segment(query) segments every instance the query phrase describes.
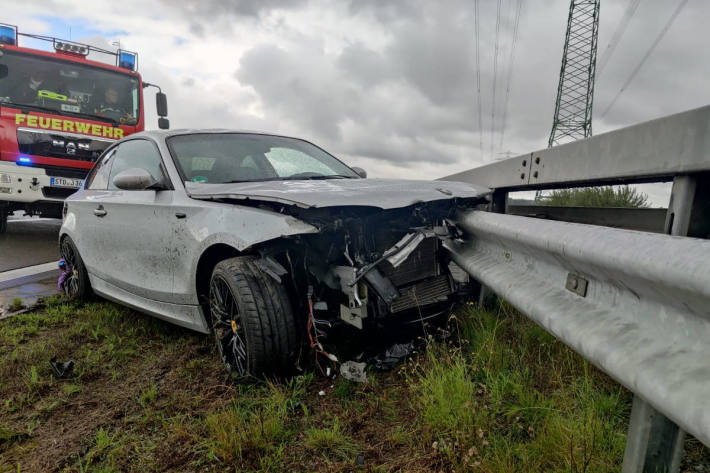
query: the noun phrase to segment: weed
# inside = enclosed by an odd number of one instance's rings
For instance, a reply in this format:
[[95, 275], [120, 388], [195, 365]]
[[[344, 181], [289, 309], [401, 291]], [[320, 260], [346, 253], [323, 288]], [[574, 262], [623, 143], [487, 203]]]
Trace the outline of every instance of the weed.
[[341, 379], [335, 384], [334, 395], [341, 400], [350, 400], [353, 396], [356, 390], [356, 384], [349, 380]]
[[9, 306], [9, 311], [12, 312], [18, 311], [24, 308], [25, 307], [20, 297], [14, 297], [12, 302]]
[[140, 396], [139, 401], [140, 405], [145, 409], [153, 403], [157, 397], [158, 389], [157, 385], [153, 382], [148, 388], [143, 390]]
[[346, 460], [352, 457], [358, 450], [357, 446], [351, 438], [345, 431], [338, 417], [333, 417], [330, 426], [319, 428], [310, 428], [305, 431], [304, 438], [304, 443], [309, 451], [315, 454], [323, 456], [330, 459], [335, 459]]
[[27, 434], [21, 433], [4, 426], [0, 423], [0, 447], [5, 447], [9, 446], [13, 442], [21, 440], [27, 437]]
[[38, 373], [37, 367], [33, 364], [28, 371], [25, 376], [25, 384], [30, 395], [34, 393], [39, 390], [42, 385], [42, 381]]
[[62, 391], [68, 396], [70, 396], [81, 391], [81, 386], [80, 386], [76, 384], [67, 383], [62, 385]]
[[289, 409], [296, 404], [302, 385], [298, 382], [293, 382], [284, 389], [272, 384], [266, 387], [271, 392], [256, 404], [234, 400], [225, 408], [208, 415], [205, 420], [206, 435], [205, 444], [210, 456], [226, 462], [248, 459], [260, 459], [274, 454], [282, 443], [292, 437], [293, 433], [289, 428]]

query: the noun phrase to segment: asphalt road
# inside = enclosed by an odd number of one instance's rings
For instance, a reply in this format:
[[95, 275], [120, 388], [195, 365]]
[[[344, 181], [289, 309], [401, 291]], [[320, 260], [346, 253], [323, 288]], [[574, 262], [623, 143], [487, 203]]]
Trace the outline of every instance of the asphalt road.
[[22, 218], [16, 219], [11, 218], [8, 222], [8, 229], [6, 234], [0, 236], [0, 272], [59, 260], [57, 237], [62, 220], [56, 219]]

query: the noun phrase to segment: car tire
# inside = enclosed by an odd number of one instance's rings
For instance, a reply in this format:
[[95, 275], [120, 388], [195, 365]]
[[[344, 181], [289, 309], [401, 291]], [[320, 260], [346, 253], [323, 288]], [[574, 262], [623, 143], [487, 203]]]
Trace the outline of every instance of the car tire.
[[66, 236], [61, 240], [60, 247], [60, 254], [62, 259], [66, 262], [68, 275], [64, 282], [63, 287], [65, 296], [70, 300], [83, 301], [87, 300], [91, 293], [90, 281], [84, 264], [75, 245], [70, 237]]
[[209, 300], [212, 331], [219, 354], [229, 373], [237, 379], [260, 378], [287, 372], [289, 363], [294, 360], [298, 345], [295, 319], [288, 294], [283, 284], [261, 270], [256, 263], [258, 257], [244, 256], [223, 260], [215, 266], [210, 281]]
[[0, 235], [5, 234], [7, 231], [8, 216], [9, 214], [7, 207], [0, 204]]

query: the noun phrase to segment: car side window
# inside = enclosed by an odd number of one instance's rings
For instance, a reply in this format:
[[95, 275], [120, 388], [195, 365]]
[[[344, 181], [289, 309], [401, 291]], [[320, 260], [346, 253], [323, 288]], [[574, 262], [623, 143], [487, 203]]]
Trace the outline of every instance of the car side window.
[[122, 171], [132, 168], [141, 168], [146, 170], [157, 180], [164, 180], [164, 174], [162, 168], [162, 160], [159, 152], [156, 146], [150, 141], [141, 139], [137, 139], [123, 142], [118, 147], [112, 162], [108, 185], [108, 189], [114, 190], [118, 188], [113, 183], [113, 178]]
[[85, 188], [91, 190], [106, 190], [109, 182], [109, 175], [111, 168], [111, 159], [115, 153], [115, 148], [114, 148], [102, 157], [92, 170], [91, 173], [86, 177]]

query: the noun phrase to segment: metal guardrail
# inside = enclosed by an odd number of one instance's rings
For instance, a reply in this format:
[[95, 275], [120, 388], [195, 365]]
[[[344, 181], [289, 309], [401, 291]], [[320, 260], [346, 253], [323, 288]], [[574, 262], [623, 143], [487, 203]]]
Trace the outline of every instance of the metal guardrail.
[[710, 170], [710, 105], [581, 140], [523, 155], [447, 176], [440, 179], [467, 182], [491, 188], [515, 190], [569, 187], [577, 185], [610, 184], [672, 180], [674, 176]]
[[608, 208], [586, 207], [576, 207], [529, 205], [506, 205], [506, 213], [514, 215], [525, 216], [578, 223], [582, 223], [658, 233], [664, 233], [667, 209], [663, 208]]
[[457, 263], [474, 277], [629, 389], [638, 394], [684, 429], [706, 444], [710, 444], [710, 301], [710, 241], [531, 218], [474, 211], [462, 217], [459, 223], [469, 239], [465, 245], [447, 245]]
[[[622, 472], [679, 471], [685, 430], [710, 447], [710, 240], [710, 128], [710, 107], [703, 107], [561, 146], [519, 156], [442, 178], [486, 186], [493, 190], [489, 212], [472, 211], [458, 220], [466, 235], [463, 244], [451, 242], [448, 246], [456, 262], [482, 283], [635, 393]], [[673, 180], [669, 209], [644, 210], [507, 206], [507, 194], [514, 191]], [[627, 230], [570, 221], [634, 228]]]

